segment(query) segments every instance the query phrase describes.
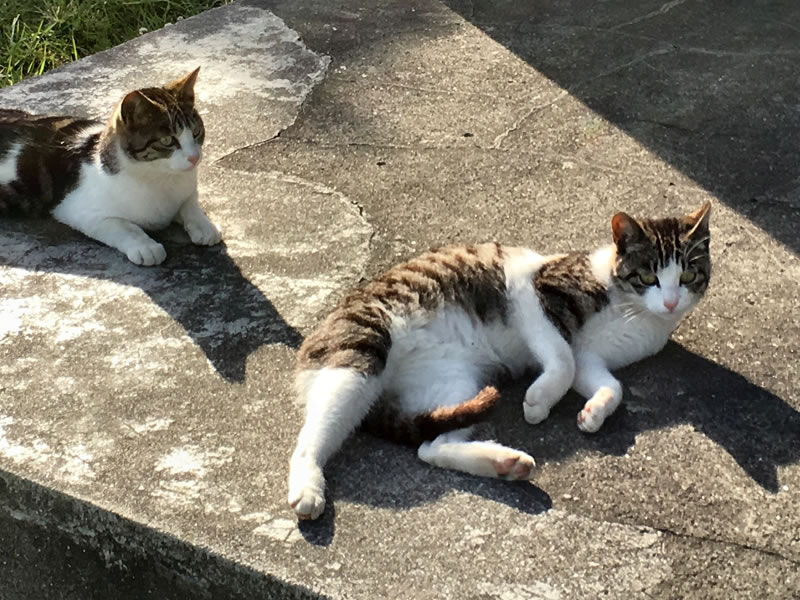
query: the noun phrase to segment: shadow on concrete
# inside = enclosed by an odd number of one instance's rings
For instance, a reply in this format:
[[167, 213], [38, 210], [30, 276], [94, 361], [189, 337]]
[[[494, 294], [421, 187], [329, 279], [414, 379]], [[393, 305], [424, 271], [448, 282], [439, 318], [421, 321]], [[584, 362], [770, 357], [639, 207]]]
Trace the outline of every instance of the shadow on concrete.
[[618, 376], [625, 386], [624, 403], [596, 435], [582, 434], [575, 425], [575, 418], [584, 401], [572, 392], [557, 405], [544, 425], [531, 428], [520, 422], [519, 407], [526, 385], [516, 384], [505, 390], [509, 401], [502, 408], [501, 420], [508, 423], [509, 443], [517, 443], [541, 461], [561, 460], [583, 450], [621, 456], [634, 446], [637, 433], [684, 424], [690, 425], [720, 446], [733, 457], [750, 478], [766, 490], [774, 493], [779, 490], [777, 468], [800, 462], [800, 413], [778, 396], [750, 382], [744, 377], [687, 350], [675, 342], [670, 342], [661, 354], [619, 372]]
[[[779, 490], [777, 468], [800, 462], [800, 413], [779, 397], [750, 382], [742, 376], [670, 342], [660, 355], [618, 372], [626, 388], [623, 404], [596, 435], [587, 435], [578, 430], [574, 420], [584, 401], [572, 392], [559, 403], [542, 426], [533, 427], [525, 423], [521, 414], [521, 402], [530, 379], [502, 386], [504, 401], [491, 419], [489, 437], [532, 454], [541, 464], [565, 459], [582, 452], [623, 456], [634, 446], [637, 434], [687, 423], [726, 450], [753, 480], [773, 494]], [[432, 502], [455, 490], [478, 495], [529, 514], [536, 514], [550, 509], [553, 503], [547, 493], [530, 482], [509, 482], [475, 477], [426, 465], [418, 460], [415, 451], [359, 433], [349, 440], [326, 468], [328, 483], [328, 507], [319, 522], [301, 524], [301, 531], [310, 543], [328, 545], [334, 536], [334, 503], [339, 499], [385, 508], [404, 510]], [[633, 396], [629, 386], [647, 393], [647, 399]]]
[[0, 527], [3, 542], [0, 546], [0, 596], [5, 600], [158, 600], [249, 600], [260, 598], [278, 598], [316, 600], [327, 598], [302, 586], [288, 583], [235, 562], [219, 555], [72, 497], [0, 470]]
[[30, 271], [76, 275], [110, 281], [118, 284], [140, 288], [158, 306], [181, 326], [197, 346], [201, 348], [217, 372], [228, 381], [239, 383], [245, 381], [245, 369], [248, 356], [264, 344], [283, 344], [296, 349], [302, 341], [301, 335], [285, 321], [267, 297], [245, 277], [228, 253], [224, 243], [210, 248], [194, 246], [177, 226], [154, 234], [155, 238], [165, 245], [168, 254], [165, 263], [156, 267], [140, 267], [130, 263], [119, 251], [103, 246], [56, 222], [27, 220], [9, 220], [4, 222], [0, 234], [0, 245], [15, 250], [0, 256], [0, 265], [22, 268]]
[[[420, 0], [411, 3], [388, 0], [367, 8], [355, 0], [288, 2], [284, 0], [243, 0], [273, 10], [302, 35], [308, 46], [351, 64], [381, 58], [386, 41], [407, 35], [415, 44], [453, 32], [458, 26], [446, 13], [459, 15], [642, 145], [685, 174], [796, 253], [800, 253], [800, 161], [800, 80], [795, 75], [800, 52], [800, 4], [789, 0], [747, 3], [647, 0], [632, 2], [620, 0]], [[547, 150], [558, 156], [580, 155], [582, 161], [604, 167], [609, 147], [594, 138], [597, 125], [585, 112], [561, 108], [565, 95], [523, 117], [503, 142], [502, 150], [525, 153], [540, 146], [539, 140], [557, 138]], [[359, 141], [382, 137], [362, 114], [322, 87], [296, 121], [302, 137], [351, 138], [356, 131]], [[774, 212], [788, 213], [791, 218], [774, 218]], [[484, 109], [494, 110], [490, 100]]]
[[324, 513], [315, 521], [303, 520], [298, 520], [298, 529], [306, 542], [313, 545], [321, 547], [326, 547], [330, 545], [334, 539], [335, 533], [336, 511], [334, 502], [329, 502], [326, 506]]
[[[644, 0], [639, 2], [582, 0], [563, 1], [529, 0], [443, 0], [445, 4], [606, 119], [677, 168], [794, 251], [800, 253], [797, 219], [776, 221], [769, 218], [770, 204], [789, 205], [797, 215], [800, 178], [800, 83], [795, 71], [800, 54], [800, 4], [789, 0], [745, 3]], [[522, 123], [515, 135], [536, 138], [536, 114]], [[579, 123], [574, 133], [565, 128], [565, 143], [581, 136]]]
[[299, 521], [299, 529], [306, 541], [315, 545], [327, 546], [332, 542], [335, 532], [335, 504], [339, 499], [386, 509], [407, 510], [433, 502], [455, 491], [476, 495], [531, 515], [543, 513], [552, 507], [551, 496], [531, 482], [510, 482], [483, 478], [448, 470], [434, 468], [419, 461], [414, 450], [359, 433], [351, 438], [326, 466], [327, 502], [325, 511], [318, 521]]
[[387, 509], [407, 510], [433, 502], [455, 491], [476, 495], [531, 515], [543, 513], [552, 507], [551, 496], [531, 482], [511, 482], [478, 477], [454, 471], [431, 467], [418, 459], [414, 449], [394, 444], [366, 434], [358, 433], [350, 438], [325, 468], [327, 483], [327, 503], [325, 512], [317, 522], [300, 522], [300, 530], [307, 541], [316, 545], [327, 545], [333, 540], [335, 529], [335, 503], [340, 499]]

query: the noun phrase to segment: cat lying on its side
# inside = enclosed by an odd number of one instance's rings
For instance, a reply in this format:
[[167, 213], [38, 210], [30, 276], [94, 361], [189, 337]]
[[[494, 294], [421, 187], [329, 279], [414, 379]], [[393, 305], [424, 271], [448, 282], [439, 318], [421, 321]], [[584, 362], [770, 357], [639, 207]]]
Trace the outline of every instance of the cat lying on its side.
[[517, 376], [533, 365], [542, 371], [526, 391], [523, 410], [526, 421], [539, 424], [571, 387], [588, 400], [576, 419], [581, 430], [595, 433], [621, 402], [622, 385], [610, 372], [660, 351], [678, 325], [704, 295], [710, 279], [709, 228], [710, 203], [683, 217], [638, 220], [620, 212], [611, 219], [614, 244], [589, 252], [544, 256], [527, 249], [488, 244], [439, 249], [403, 263], [348, 295], [299, 349], [296, 382], [300, 401], [305, 405], [306, 415], [290, 464], [288, 501], [300, 519], [316, 519], [325, 509], [323, 466], [359, 423], [386, 438], [418, 445], [418, 457], [431, 464], [484, 476], [528, 480], [535, 462], [529, 455], [493, 442], [469, 441], [470, 429], [499, 398], [495, 388], [485, 387], [500, 370]]
[[117, 249], [137, 265], [157, 265], [167, 257], [164, 247], [146, 234], [144, 229], [160, 229], [175, 221], [181, 223], [195, 245], [213, 245], [221, 240], [220, 231], [208, 218], [198, 203], [196, 168], [201, 159], [205, 131], [202, 119], [194, 107], [194, 88], [199, 68], [164, 87], [140, 89], [130, 92], [120, 101], [107, 124], [91, 120], [62, 116], [41, 116], [15, 110], [0, 110], [0, 214], [43, 215], [49, 213], [56, 219], [91, 237]]

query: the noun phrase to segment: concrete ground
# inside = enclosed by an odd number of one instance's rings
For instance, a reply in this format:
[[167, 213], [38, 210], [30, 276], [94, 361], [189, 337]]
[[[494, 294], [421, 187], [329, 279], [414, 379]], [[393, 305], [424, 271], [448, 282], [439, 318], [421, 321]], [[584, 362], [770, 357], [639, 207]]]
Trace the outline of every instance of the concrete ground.
[[[511, 600], [593, 598], [800, 598], [800, 373], [796, 364], [800, 348], [800, 160], [800, 7], [793, 2], [606, 1], [440, 0], [251, 0], [203, 14], [0, 93], [0, 106], [106, 114], [125, 88], [161, 82], [201, 63], [198, 93], [208, 132], [200, 198], [224, 231], [225, 246], [195, 249], [178, 229], [156, 234], [170, 254], [160, 268], [135, 268], [119, 254], [51, 222], [4, 221], [0, 227], [0, 525], [7, 546], [0, 550], [0, 598], [455, 598]], [[499, 240], [551, 253], [608, 242], [610, 217], [619, 209], [644, 216], [690, 211], [711, 198], [714, 276], [706, 299], [660, 355], [623, 371], [626, 400], [598, 434], [587, 436], [574, 426], [580, 400], [570, 394], [539, 427], [525, 424], [520, 407], [525, 381], [504, 388], [506, 401], [490, 428], [496, 438], [532, 453], [540, 465], [531, 484], [510, 484], [427, 468], [411, 451], [359, 434], [329, 465], [329, 507], [319, 522], [297, 525], [285, 502], [287, 461], [302, 418], [291, 397], [292, 351], [346, 288], [425, 248], [455, 241]]]

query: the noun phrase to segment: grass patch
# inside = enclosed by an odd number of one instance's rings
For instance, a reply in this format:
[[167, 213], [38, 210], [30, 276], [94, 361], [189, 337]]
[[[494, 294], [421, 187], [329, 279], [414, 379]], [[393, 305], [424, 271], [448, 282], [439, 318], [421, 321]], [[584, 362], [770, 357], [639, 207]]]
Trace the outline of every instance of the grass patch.
[[30, 76], [37, 75], [61, 65], [109, 48], [139, 35], [142, 30], [153, 31], [184, 17], [188, 17], [214, 7], [228, 3], [232, 0], [0, 0], [0, 87], [8, 86]]

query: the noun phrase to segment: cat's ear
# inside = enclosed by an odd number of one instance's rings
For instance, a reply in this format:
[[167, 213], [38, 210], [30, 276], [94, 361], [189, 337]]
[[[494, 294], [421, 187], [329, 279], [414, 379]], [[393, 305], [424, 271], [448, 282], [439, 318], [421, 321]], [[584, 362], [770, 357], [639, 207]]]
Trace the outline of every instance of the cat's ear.
[[707, 201], [697, 210], [685, 216], [682, 220], [691, 228], [685, 235], [686, 239], [695, 237], [708, 235], [709, 231], [709, 222], [711, 210], [711, 202]]
[[623, 212], [618, 212], [612, 219], [611, 223], [614, 243], [620, 253], [624, 253], [627, 247], [646, 239], [646, 235], [637, 221], [629, 215]]
[[128, 127], [135, 123], [142, 121], [151, 103], [138, 89], [127, 93], [119, 105], [117, 118], [122, 124]]
[[168, 83], [165, 87], [166, 89], [175, 93], [180, 101], [187, 104], [194, 104], [194, 86], [201, 67], [198, 67], [183, 77]]

